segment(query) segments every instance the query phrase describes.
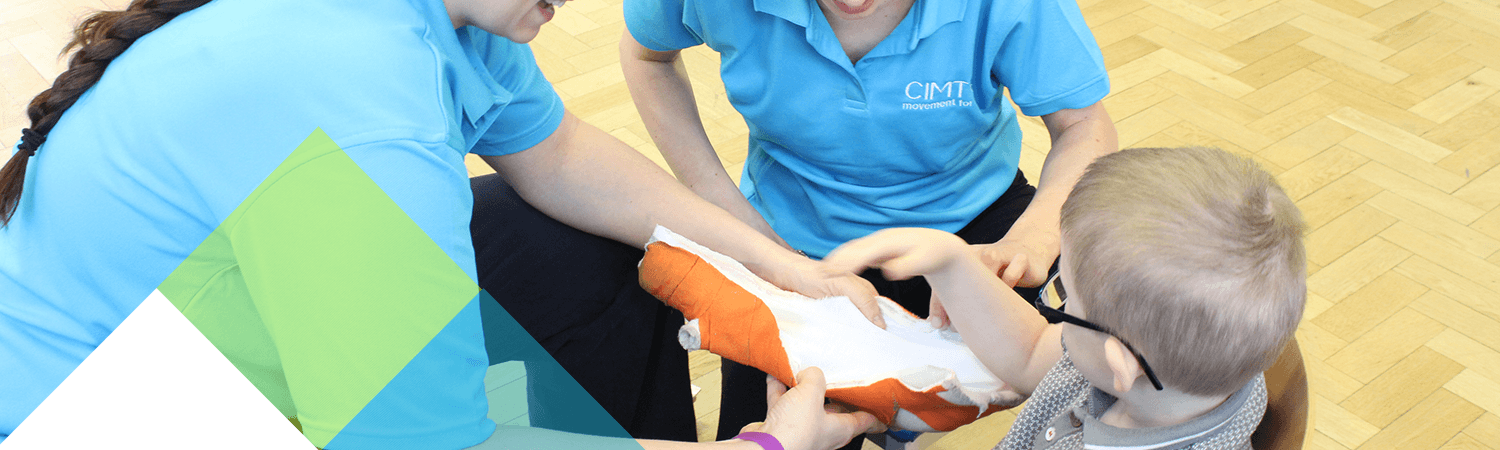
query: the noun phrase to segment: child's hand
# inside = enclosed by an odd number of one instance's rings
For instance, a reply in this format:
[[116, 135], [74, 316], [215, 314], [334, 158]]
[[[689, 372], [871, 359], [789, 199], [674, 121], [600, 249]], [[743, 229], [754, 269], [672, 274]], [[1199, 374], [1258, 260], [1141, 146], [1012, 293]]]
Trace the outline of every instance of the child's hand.
[[917, 228], [897, 228], [882, 230], [865, 237], [848, 242], [831, 252], [822, 262], [826, 271], [833, 273], [856, 273], [867, 267], [880, 267], [886, 278], [892, 280], [902, 280], [916, 276], [937, 274], [951, 266], [953, 262], [966, 258], [975, 260], [975, 254], [964, 241], [953, 234], [931, 229]]
[[866, 267], [878, 267], [893, 281], [923, 275], [933, 290], [934, 318], [929, 323], [948, 321], [991, 372], [1022, 392], [1030, 392], [1061, 356], [1060, 326], [1048, 324], [1030, 303], [1018, 295], [981, 262], [977, 252], [955, 235], [931, 229], [905, 228], [883, 230], [863, 238], [851, 241], [836, 249], [822, 261], [826, 270], [842, 273], [860, 270]]

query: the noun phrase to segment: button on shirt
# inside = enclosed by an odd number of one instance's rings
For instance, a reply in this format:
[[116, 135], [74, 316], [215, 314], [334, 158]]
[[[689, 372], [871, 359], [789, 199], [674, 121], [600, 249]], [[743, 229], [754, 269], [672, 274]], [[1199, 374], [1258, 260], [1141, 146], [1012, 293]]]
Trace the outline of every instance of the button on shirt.
[[1013, 182], [1021, 148], [1020, 130], [1004, 89], [1025, 114], [1036, 116], [1093, 105], [1109, 93], [1108, 79], [1100, 52], [1075, 2], [1067, 0], [918, 0], [895, 30], [855, 64], [851, 63], [815, 0], [626, 0], [625, 17], [631, 35], [648, 49], [667, 51], [705, 44], [721, 54], [721, 76], [731, 103], [745, 117], [751, 138], [740, 190], [786, 241], [814, 256], [822, 256], [840, 243], [892, 226], [919, 226], [956, 232], [999, 197]]
[[[529, 48], [472, 28], [455, 31], [441, 0], [370, 0], [359, 2], [292, 0], [218, 0], [184, 14], [138, 40], [110, 65], [99, 82], [64, 114], [30, 164], [21, 201], [12, 223], [0, 230], [0, 406], [0, 440], [9, 433], [156, 288], [212, 235], [264, 184], [278, 182], [284, 198], [338, 194], [342, 186], [321, 182], [314, 164], [284, 165], [303, 142], [333, 142], [307, 161], [349, 161], [399, 208], [394, 222], [368, 223], [375, 217], [337, 217], [296, 230], [334, 251], [318, 253], [319, 258], [374, 244], [336, 240], [348, 228], [388, 229], [397, 225], [420, 231], [443, 264], [394, 274], [418, 286], [436, 271], [450, 271], [461, 284], [477, 279], [468, 225], [473, 201], [463, 161], [464, 153], [507, 154], [530, 148], [555, 131], [564, 115], [561, 101], [538, 70]], [[390, 350], [348, 340], [306, 341], [306, 318], [262, 309], [258, 317], [238, 316], [276, 348], [219, 347], [283, 413], [298, 415], [312, 443], [330, 448], [459, 448], [477, 444], [492, 433], [482, 382], [487, 364], [473, 288], [444, 310], [449, 317], [402, 346], [417, 354], [377, 380], [360, 357]], [[309, 280], [286, 268], [306, 261], [266, 260], [254, 251], [276, 247], [276, 234], [253, 233], [240, 226], [225, 242], [230, 250], [212, 280], [161, 290], [188, 293], [187, 300], [172, 298], [192, 321], [200, 317], [188, 304], [194, 292], [260, 304], [266, 297], [251, 294], [294, 286], [337, 293], [336, 283], [381, 285], [392, 280], [362, 278], [359, 270], [340, 280]], [[398, 314], [381, 308], [356, 309], [323, 322], [328, 328], [404, 336], [413, 333]], [[355, 382], [385, 383], [361, 410], [325, 400], [329, 394]], [[285, 377], [279, 386], [245, 370], [244, 362], [269, 361], [262, 372]], [[419, 292], [388, 303], [418, 310], [434, 303]], [[382, 261], [333, 261], [353, 267]], [[321, 354], [344, 356], [336, 361], [306, 357]], [[311, 190], [288, 192], [285, 186], [313, 186]]]

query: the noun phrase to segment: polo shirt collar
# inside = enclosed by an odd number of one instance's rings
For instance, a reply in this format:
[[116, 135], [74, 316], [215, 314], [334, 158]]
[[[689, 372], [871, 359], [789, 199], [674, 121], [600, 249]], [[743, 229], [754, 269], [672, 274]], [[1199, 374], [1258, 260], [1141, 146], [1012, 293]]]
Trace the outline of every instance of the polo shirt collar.
[[755, 11], [772, 15], [802, 27], [807, 28], [810, 21], [812, 6], [818, 0], [807, 0], [803, 1], [791, 0], [753, 0], [753, 6]]
[[466, 29], [455, 30], [450, 16], [442, 0], [412, 0], [413, 4], [425, 14], [428, 25], [428, 38], [439, 52], [444, 76], [451, 78], [450, 91], [461, 108], [464, 116], [471, 126], [478, 126], [481, 119], [497, 103], [498, 93], [503, 91], [490, 76], [481, 76], [483, 65], [482, 59], [471, 46], [463, 45], [459, 39], [459, 33], [468, 33]]
[[489, 113], [498, 104], [508, 103], [512, 97], [510, 92], [499, 85], [484, 64], [484, 60], [469, 42], [469, 33], [487, 33], [472, 26], [468, 26], [449, 35], [454, 38], [454, 44], [460, 44], [457, 53], [448, 53], [448, 66], [444, 69], [451, 71], [456, 83], [455, 95], [462, 106], [466, 118], [472, 126], [480, 127], [483, 116]]
[[961, 21], [964, 17], [970, 0], [917, 0], [913, 8], [919, 11], [918, 21], [911, 47], [915, 48], [916, 42], [933, 34], [940, 28], [946, 24]]
[[[917, 24], [910, 46], [913, 50], [918, 41], [931, 35], [944, 25], [962, 20], [968, 8], [968, 0], [916, 0], [913, 7], [917, 14]], [[755, 11], [772, 15], [802, 27], [807, 28], [812, 15], [811, 8], [815, 7], [817, 0], [798, 1], [794, 0], [752, 0]]]

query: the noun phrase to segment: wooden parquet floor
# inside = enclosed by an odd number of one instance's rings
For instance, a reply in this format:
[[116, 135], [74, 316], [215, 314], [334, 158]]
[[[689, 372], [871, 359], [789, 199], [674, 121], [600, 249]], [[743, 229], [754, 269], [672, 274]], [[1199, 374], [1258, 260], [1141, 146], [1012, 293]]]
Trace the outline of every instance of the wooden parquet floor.
[[[1309, 368], [1313, 413], [1309, 449], [1500, 449], [1500, 169], [1500, 79], [1500, 0], [1080, 0], [1080, 5], [1102, 49], [1112, 77], [1113, 93], [1105, 102], [1118, 125], [1121, 146], [1213, 145], [1253, 157], [1276, 175], [1302, 209], [1308, 222], [1309, 303], [1299, 335]], [[539, 63], [572, 111], [661, 163], [636, 112], [622, 78], [616, 44], [623, 30], [620, 0], [579, 0], [568, 3], [532, 45]], [[24, 104], [62, 69], [56, 55], [74, 20], [89, 8], [120, 6], [123, 0], [0, 0], [0, 139], [16, 140], [25, 124]], [[722, 93], [715, 54], [700, 46], [684, 53], [708, 133], [728, 171], [737, 175], [745, 157], [746, 127]], [[1000, 414], [955, 432], [922, 440], [927, 449], [985, 449], [997, 442], [1014, 415]], [[698, 401], [701, 435], [708, 438], [717, 419], [718, 359], [695, 353], [692, 368], [696, 383], [705, 388]], [[1023, 168], [1034, 180], [1049, 142], [1038, 119], [1025, 118]]]

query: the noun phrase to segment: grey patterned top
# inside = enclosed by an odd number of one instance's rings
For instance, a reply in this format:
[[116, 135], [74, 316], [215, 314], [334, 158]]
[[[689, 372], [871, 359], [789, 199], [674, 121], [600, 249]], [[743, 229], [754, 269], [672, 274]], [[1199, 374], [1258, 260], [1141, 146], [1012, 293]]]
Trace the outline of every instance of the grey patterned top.
[[1061, 360], [1048, 372], [1024, 407], [1005, 438], [994, 450], [1065, 450], [1069, 449], [1118, 450], [1193, 449], [1197, 450], [1250, 449], [1249, 438], [1261, 419], [1266, 407], [1267, 395], [1263, 376], [1258, 376], [1209, 413], [1184, 423], [1167, 427], [1136, 429], [1122, 429], [1103, 424], [1098, 419], [1116, 399], [1091, 385], [1075, 367], [1065, 349]]

